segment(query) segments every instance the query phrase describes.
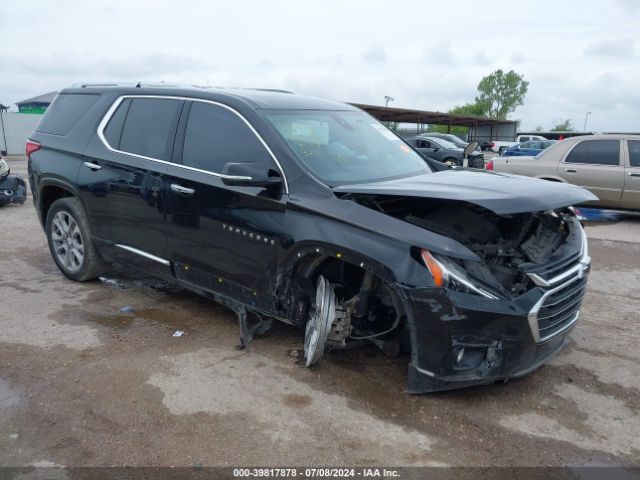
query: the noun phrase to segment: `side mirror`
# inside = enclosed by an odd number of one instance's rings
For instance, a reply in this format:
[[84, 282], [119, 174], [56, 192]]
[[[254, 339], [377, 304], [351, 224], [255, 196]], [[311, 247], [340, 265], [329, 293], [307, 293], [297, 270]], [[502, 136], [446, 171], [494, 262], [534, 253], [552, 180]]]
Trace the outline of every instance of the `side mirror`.
[[272, 188], [282, 184], [282, 178], [279, 173], [272, 169], [270, 169], [260, 163], [226, 163], [222, 170], [222, 180], [225, 185], [232, 186], [260, 187], [265, 188]]
[[466, 146], [463, 152], [464, 157], [468, 156], [471, 153], [475, 151], [478, 146], [478, 142], [476, 141], [472, 141]]

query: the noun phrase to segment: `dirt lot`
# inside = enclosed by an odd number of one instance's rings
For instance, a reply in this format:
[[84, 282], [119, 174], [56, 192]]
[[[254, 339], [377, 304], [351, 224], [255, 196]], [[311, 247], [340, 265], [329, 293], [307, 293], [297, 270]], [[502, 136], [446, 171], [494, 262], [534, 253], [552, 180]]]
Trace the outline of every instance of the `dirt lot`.
[[[30, 199], [23, 205], [0, 209], [0, 466], [56, 465], [73, 466], [116, 465], [190, 466], [195, 465], [397, 465], [637, 465], [640, 461], [640, 219], [631, 216], [618, 223], [589, 226], [593, 271], [579, 326], [572, 333], [572, 344], [549, 364], [525, 378], [507, 383], [427, 396], [409, 396], [404, 393], [407, 358], [389, 360], [374, 349], [332, 353], [316, 368], [304, 369], [289, 353], [303, 344], [299, 331], [280, 324], [243, 351], [234, 350], [239, 333], [235, 317], [226, 309], [183, 290], [149, 278], [138, 279], [122, 269], [104, 281], [79, 284], [66, 280], [54, 266]], [[14, 172], [26, 174], [26, 163], [22, 160], [9, 162]], [[177, 328], [186, 332], [182, 338], [171, 337]], [[136, 309], [131, 313], [119, 313], [126, 305]]]

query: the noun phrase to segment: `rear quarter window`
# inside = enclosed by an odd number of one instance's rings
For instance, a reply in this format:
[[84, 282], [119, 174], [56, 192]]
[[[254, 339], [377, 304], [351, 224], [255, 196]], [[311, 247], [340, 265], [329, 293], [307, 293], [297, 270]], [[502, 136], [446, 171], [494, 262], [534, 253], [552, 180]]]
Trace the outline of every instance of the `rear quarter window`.
[[71, 129], [98, 100], [100, 96], [99, 94], [59, 94], [54, 100], [47, 110], [44, 116], [36, 128], [36, 131], [56, 135], [66, 135]]

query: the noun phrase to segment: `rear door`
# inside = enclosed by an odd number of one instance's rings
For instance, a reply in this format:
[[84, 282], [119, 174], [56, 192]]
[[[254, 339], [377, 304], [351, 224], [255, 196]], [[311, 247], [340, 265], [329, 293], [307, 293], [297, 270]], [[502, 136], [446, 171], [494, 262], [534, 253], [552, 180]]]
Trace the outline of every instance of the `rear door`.
[[626, 140], [627, 150], [627, 160], [625, 170], [625, 178], [624, 189], [621, 202], [621, 208], [640, 210], [640, 140]]
[[273, 311], [273, 295], [279, 247], [283, 244], [283, 219], [286, 197], [281, 190], [273, 191], [257, 187], [235, 187], [224, 185], [222, 173], [224, 165], [231, 162], [246, 163], [258, 162], [277, 171], [277, 167], [270, 153], [243, 117], [229, 107], [212, 102], [194, 101], [187, 106], [188, 114], [181, 123], [176, 145], [182, 147], [167, 171], [169, 254], [174, 263], [176, 276], [184, 282], [251, 304], [264, 311]]
[[558, 175], [568, 182], [588, 189], [598, 197], [599, 201], [591, 203], [596, 205], [614, 208], [619, 207], [625, 180], [625, 171], [621, 145], [623, 140], [615, 139], [596, 139], [579, 141], [568, 153], [562, 162], [558, 166]]
[[147, 97], [120, 97], [100, 124], [98, 137], [85, 151], [85, 161], [78, 175], [78, 183], [97, 241], [110, 248], [112, 254], [151, 270], [169, 271], [166, 237], [164, 232], [165, 202], [162, 177], [166, 170], [172, 154], [176, 128], [183, 104], [182, 100]]

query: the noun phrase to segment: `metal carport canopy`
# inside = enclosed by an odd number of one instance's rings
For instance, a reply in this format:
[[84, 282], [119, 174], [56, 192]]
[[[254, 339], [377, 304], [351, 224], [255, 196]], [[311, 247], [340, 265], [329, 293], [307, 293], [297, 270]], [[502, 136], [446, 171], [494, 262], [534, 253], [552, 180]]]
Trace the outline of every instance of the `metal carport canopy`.
[[467, 115], [445, 113], [411, 109], [379, 106], [355, 103], [350, 104], [367, 112], [381, 121], [389, 122], [427, 124], [450, 125], [474, 127], [493, 125], [515, 124], [515, 121], [496, 119]]

